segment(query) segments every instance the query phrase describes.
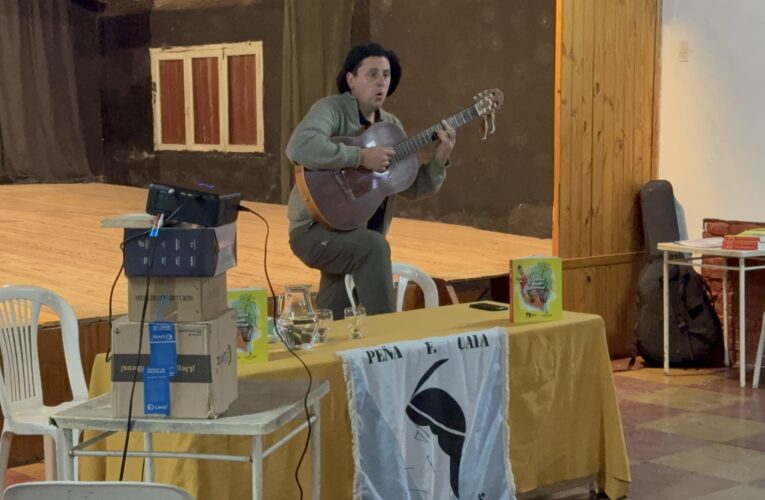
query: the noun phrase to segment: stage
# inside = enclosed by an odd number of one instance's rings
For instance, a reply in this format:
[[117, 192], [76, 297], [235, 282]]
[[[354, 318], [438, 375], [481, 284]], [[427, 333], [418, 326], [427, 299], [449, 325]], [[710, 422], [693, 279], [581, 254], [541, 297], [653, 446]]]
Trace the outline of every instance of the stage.
[[[3, 236], [0, 240], [0, 284], [26, 284], [46, 287], [63, 296], [74, 308], [78, 318], [102, 318], [108, 315], [109, 290], [121, 264], [122, 229], [100, 227], [100, 220], [110, 216], [145, 211], [147, 189], [105, 184], [15, 184], [0, 186], [1, 225]], [[552, 240], [486, 231], [464, 226], [397, 218], [392, 225], [389, 236], [393, 260], [416, 265], [433, 277], [448, 283], [466, 282], [507, 274], [508, 259], [535, 254], [551, 255]], [[292, 253], [288, 244], [288, 224], [285, 205], [245, 202], [243, 204], [262, 215], [270, 225], [268, 248], [268, 273], [277, 294], [288, 284], [308, 283], [318, 287], [319, 273], [303, 265]], [[263, 265], [263, 256], [266, 230], [263, 222], [252, 214], [240, 212], [238, 222], [238, 266], [228, 272], [228, 287], [267, 287]], [[127, 313], [127, 281], [123, 275], [118, 282], [114, 294], [113, 309], [115, 316]]]

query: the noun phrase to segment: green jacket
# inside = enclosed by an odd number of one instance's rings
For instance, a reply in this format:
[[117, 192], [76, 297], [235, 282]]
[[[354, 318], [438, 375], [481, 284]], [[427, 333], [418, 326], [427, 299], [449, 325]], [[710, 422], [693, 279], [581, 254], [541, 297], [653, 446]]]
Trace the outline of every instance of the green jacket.
[[[357, 99], [347, 91], [343, 94], [327, 96], [317, 101], [292, 133], [286, 149], [287, 157], [294, 163], [313, 169], [352, 168], [359, 167], [361, 156], [359, 147], [333, 143], [328, 139], [339, 136], [358, 136], [363, 128], [359, 122], [359, 111]], [[439, 165], [434, 159], [420, 168], [412, 186], [399, 194], [408, 199], [415, 200], [431, 195], [438, 191], [446, 176], [446, 168]], [[314, 222], [303, 199], [298, 192], [297, 187], [293, 187], [288, 202], [289, 231]], [[387, 234], [394, 211], [395, 194], [388, 197], [384, 219], [383, 234]], [[393, 115], [381, 109], [381, 121], [394, 123], [403, 129], [400, 121]]]

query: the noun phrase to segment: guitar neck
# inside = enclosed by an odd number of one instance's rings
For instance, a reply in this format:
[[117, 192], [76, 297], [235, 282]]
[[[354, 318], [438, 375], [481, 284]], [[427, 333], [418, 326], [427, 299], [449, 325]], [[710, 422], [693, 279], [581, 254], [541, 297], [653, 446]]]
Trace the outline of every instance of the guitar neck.
[[[415, 153], [420, 149], [434, 141], [437, 130], [443, 129], [442, 123], [437, 123], [425, 130], [400, 142], [394, 146], [394, 152], [393, 162], [398, 161]], [[476, 106], [474, 105], [467, 109], [453, 115], [445, 120], [452, 128], [456, 129], [472, 121], [480, 116]]]

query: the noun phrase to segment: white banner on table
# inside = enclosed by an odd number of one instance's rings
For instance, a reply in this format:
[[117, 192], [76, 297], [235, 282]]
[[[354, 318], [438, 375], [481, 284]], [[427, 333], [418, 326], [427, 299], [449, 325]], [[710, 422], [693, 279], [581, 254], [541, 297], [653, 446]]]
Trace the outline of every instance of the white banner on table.
[[440, 500], [445, 499], [502, 500], [515, 498], [515, 488], [509, 461], [508, 399], [509, 389], [507, 366], [508, 352], [506, 333], [501, 328], [338, 352], [343, 361], [353, 438], [354, 464], [354, 499], [375, 500]]

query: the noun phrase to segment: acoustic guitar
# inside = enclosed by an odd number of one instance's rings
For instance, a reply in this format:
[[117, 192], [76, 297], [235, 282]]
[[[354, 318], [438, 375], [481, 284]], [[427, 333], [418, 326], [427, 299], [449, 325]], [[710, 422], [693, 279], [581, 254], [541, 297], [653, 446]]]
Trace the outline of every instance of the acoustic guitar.
[[[402, 129], [392, 123], [380, 122], [374, 124], [357, 137], [333, 137], [332, 141], [362, 148], [380, 146], [393, 147], [394, 151], [390, 166], [384, 171], [378, 172], [362, 168], [322, 169], [310, 169], [296, 165], [296, 185], [314, 219], [328, 227], [340, 230], [350, 230], [364, 226], [387, 196], [404, 191], [412, 185], [417, 175], [419, 167], [415, 153], [424, 146], [436, 140], [436, 131], [444, 127], [440, 122], [413, 136], [407, 138]], [[499, 89], [489, 89], [474, 96], [476, 102], [470, 107], [446, 119], [450, 126], [456, 129], [480, 117], [484, 119], [484, 140], [488, 133], [494, 133], [494, 113], [503, 103], [504, 95]]]

